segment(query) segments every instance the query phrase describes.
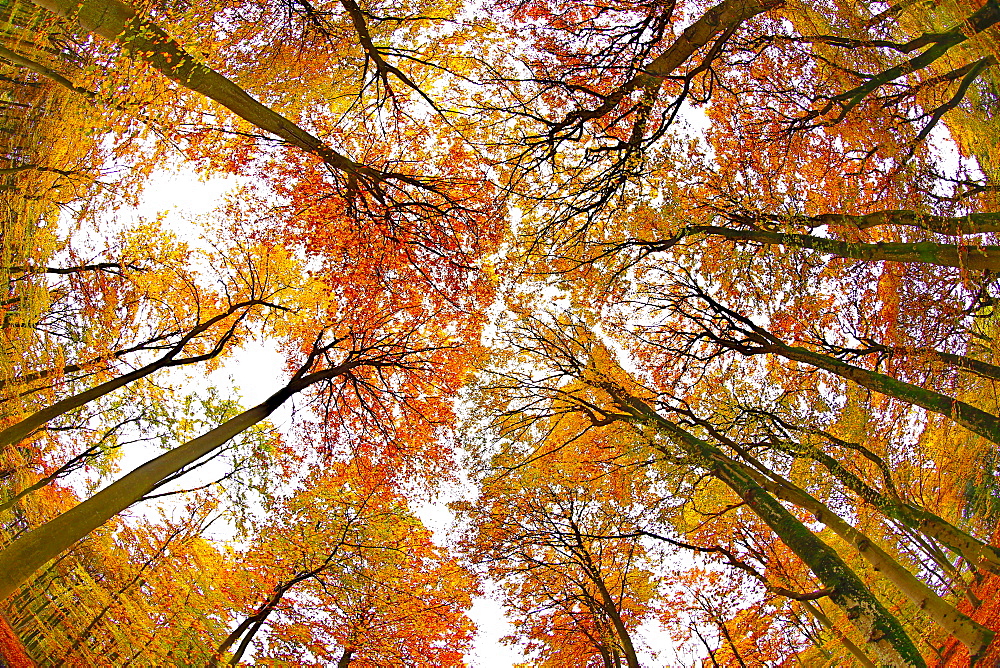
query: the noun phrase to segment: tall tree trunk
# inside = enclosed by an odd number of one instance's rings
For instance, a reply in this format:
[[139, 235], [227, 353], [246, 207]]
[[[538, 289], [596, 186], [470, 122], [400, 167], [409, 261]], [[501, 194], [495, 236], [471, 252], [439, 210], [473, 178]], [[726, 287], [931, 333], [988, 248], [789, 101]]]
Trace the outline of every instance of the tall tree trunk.
[[286, 593], [296, 585], [304, 580], [317, 574], [324, 569], [325, 565], [317, 569], [299, 573], [288, 581], [279, 583], [273, 592], [254, 614], [249, 616], [240, 623], [219, 646], [210, 661], [209, 666], [217, 666], [225, 653], [240, 637], [246, 635], [231, 659], [228, 663], [236, 666], [252, 639], [271, 613], [275, 610]]
[[796, 555], [806, 564], [825, 586], [833, 590], [829, 598], [844, 610], [861, 633], [873, 646], [882, 661], [891, 666], [917, 666], [924, 668], [926, 664], [901, 625], [872, 594], [861, 580], [830, 546], [823, 542], [790, 513], [747, 472], [745, 468], [724, 455], [717, 447], [697, 437], [661, 416], [645, 402], [630, 395], [611, 383], [602, 382], [598, 385], [607, 392], [630, 420], [647, 425], [663, 434], [690, 456], [702, 462], [712, 475], [731, 489], [778, 537]]
[[883, 352], [890, 355], [921, 356], [937, 360], [944, 364], [970, 373], [988, 380], [1000, 380], [1000, 366], [986, 362], [964, 355], [958, 355], [926, 347], [907, 348], [886, 346], [878, 344], [870, 344], [871, 349]]
[[143, 18], [129, 5], [118, 0], [31, 0], [37, 5], [51, 11], [61, 17], [75, 22], [85, 30], [117, 43], [129, 54], [146, 61], [168, 78], [193, 91], [212, 99], [255, 126], [282, 139], [288, 143], [319, 157], [328, 165], [350, 175], [380, 180], [381, 175], [376, 171], [358, 164], [334, 150], [325, 143], [288, 119], [262, 104], [229, 79], [198, 61], [185, 50], [159, 26]]
[[797, 346], [790, 345], [743, 316], [720, 304], [699, 289], [695, 297], [706, 302], [714, 312], [728, 320], [729, 326], [735, 327], [746, 340], [738, 340], [731, 336], [705, 331], [703, 335], [719, 346], [747, 355], [773, 354], [821, 369], [856, 383], [868, 389], [947, 417], [969, 430], [995, 443], [1000, 444], [1000, 419], [996, 416], [952, 397], [902, 381], [888, 375], [851, 365], [835, 357]]
[[[835, 214], [827, 213], [803, 218], [814, 227], [822, 225], [839, 224], [852, 226], [862, 230], [881, 226], [894, 225], [915, 227], [939, 234], [950, 236], [959, 236], [969, 234], [1000, 232], [1000, 213], [985, 212], [953, 217], [918, 213], [910, 210], [885, 210], [862, 215]], [[804, 220], [799, 217], [791, 220]]]
[[963, 531], [946, 520], [923, 508], [893, 498], [873, 488], [854, 473], [843, 466], [840, 461], [816, 447], [799, 445], [792, 454], [808, 457], [819, 463], [846, 487], [857, 494], [862, 500], [876, 508], [885, 516], [938, 541], [959, 554], [971, 564], [1000, 574], [1000, 551]]
[[976, 270], [1000, 272], [1000, 246], [961, 246], [927, 241], [907, 243], [870, 243], [851, 242], [808, 235], [750, 230], [741, 230], [715, 226], [695, 226], [687, 229], [688, 234], [702, 233], [725, 238], [729, 240], [772, 245], [781, 245], [812, 249], [829, 255], [868, 261], [890, 261], [908, 263], [923, 263]]
[[850, 638], [840, 630], [818, 606], [808, 601], [801, 601], [801, 603], [812, 616], [820, 622], [820, 624], [832, 632], [863, 668], [878, 668]]
[[164, 479], [223, 445], [230, 439], [268, 417], [289, 398], [317, 382], [334, 378], [364, 364], [360, 361], [350, 361], [326, 370], [298, 377], [260, 404], [228, 420], [214, 429], [142, 465], [83, 502], [46, 523], [26, 533], [0, 551], [0, 600], [4, 600], [36, 570], [151, 491]]
[[640, 668], [640, 666], [633, 643], [615, 602], [601, 576], [593, 568], [593, 564], [590, 564], [591, 578], [595, 584], [601, 596], [601, 607], [608, 616], [611, 621], [624, 653], [628, 668]]
[[[121, 358], [130, 353], [147, 349], [152, 344], [167, 337], [157, 337], [132, 347], [119, 350], [95, 357], [83, 362], [67, 365], [59, 369], [47, 369], [6, 379], [0, 379], [0, 391], [9, 387], [23, 386], [56, 375], [64, 375], [78, 372], [102, 363]], [[35, 392], [33, 390], [27, 394]]]
[[851, 365], [833, 357], [781, 342], [772, 343], [767, 351], [794, 361], [802, 362], [852, 381], [871, 390], [929, 410], [950, 418], [959, 424], [993, 442], [1000, 444], [1000, 420], [994, 415], [954, 398], [897, 379], [890, 376]]
[[157, 360], [140, 368], [62, 400], [42, 410], [36, 412], [0, 432], [0, 448], [21, 442], [40, 427], [55, 418], [111, 393], [124, 386], [164, 368], [195, 363], [208, 360], [219, 355], [234, 332], [235, 323], [220, 340], [213, 349], [204, 354], [188, 358], [176, 359], [187, 344], [217, 323], [231, 316], [241, 309], [247, 309], [262, 302], [240, 303], [195, 327], [178, 342], [168, 353]]
[[610, 383], [600, 384], [632, 420], [649, 426], [662, 433], [690, 456], [700, 460], [713, 476], [728, 486], [778, 537], [785, 545], [805, 563], [825, 586], [833, 590], [829, 597], [845, 611], [849, 618], [878, 653], [880, 660], [888, 665], [926, 667], [925, 662], [898, 620], [889, 613], [834, 550], [823, 542], [790, 513], [741, 466], [723, 454], [718, 448], [665, 419], [646, 403], [629, 395]]
[[914, 575], [872, 540], [839, 517], [820, 501], [789, 481], [772, 472], [762, 473], [733, 461], [735, 466], [742, 466], [746, 474], [754, 479], [756, 483], [779, 499], [786, 501], [812, 514], [858, 552], [879, 574], [893, 584], [900, 593], [920, 609], [938, 625], [965, 645], [974, 661], [980, 656], [993, 639], [994, 632], [979, 624], [947, 602]]
[[665, 80], [700, 50], [728, 31], [734, 30], [750, 19], [782, 4], [782, 0], [725, 0], [710, 8], [692, 23], [659, 55], [640, 69], [640, 73], [606, 96], [601, 104], [593, 109], [577, 110], [569, 113], [561, 122], [553, 124], [549, 131], [550, 136], [586, 121], [600, 118], [613, 112], [626, 97], [637, 91], [642, 91], [641, 105], [635, 112], [638, 119], [632, 131], [632, 142], [636, 141], [645, 128], [645, 119], [653, 105]]
[[874, 646], [882, 661], [893, 666], [926, 666], [925, 662], [897, 619], [889, 614], [858, 577], [831, 548], [821, 541], [739, 467], [715, 463], [712, 474], [732, 489], [811, 570], [824, 585], [835, 590], [829, 598], [842, 607], [865, 638]]

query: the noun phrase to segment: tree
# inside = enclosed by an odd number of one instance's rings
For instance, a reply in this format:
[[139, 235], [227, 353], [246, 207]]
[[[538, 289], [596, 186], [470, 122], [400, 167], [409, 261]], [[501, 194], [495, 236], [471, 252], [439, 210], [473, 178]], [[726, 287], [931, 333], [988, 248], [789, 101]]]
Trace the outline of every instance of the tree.
[[[993, 475], [999, 458], [997, 326], [996, 99], [1000, 5], [994, 0], [866, 5], [835, 0], [660, 2], [505, 0], [478, 5], [427, 0], [279, 0], [156, 2], [134, 7], [117, 0], [13, 0], [0, 8], [0, 405], [0, 568], [4, 614], [38, 661], [137, 663], [267, 662], [341, 665], [459, 665], [471, 639], [466, 610], [482, 576], [501, 579], [517, 643], [542, 665], [640, 666], [650, 649], [643, 633], [658, 622], [682, 643], [680, 664], [929, 665], [957, 642], [985, 664], [994, 660], [991, 579], [1000, 557], [988, 539], [1000, 514]], [[127, 222], [146, 185], [175, 164], [238, 184], [200, 226]], [[286, 364], [262, 404], [242, 407], [214, 370], [249, 355], [253, 343], [277, 350]], [[414, 512], [451, 482], [463, 490], [461, 546], [426, 532]]]
[[637, 530], [658, 507], [649, 494], [612, 472], [584, 464], [599, 446], [565, 447], [557, 441], [547, 444], [559, 454], [524, 462], [510, 453], [499, 454], [492, 463], [493, 472], [484, 479], [481, 496], [475, 503], [465, 502], [456, 505], [472, 526], [473, 534], [466, 539], [465, 551], [492, 576], [504, 583], [507, 605], [513, 610], [519, 635], [507, 640], [524, 642], [543, 665], [640, 666], [634, 634], [638, 625], [649, 616], [657, 582], [651, 570], [653, 561], [639, 542]]
[[[993, 634], [957, 611], [893, 560], [872, 541], [843, 522], [822, 505], [748, 454], [745, 448], [713, 429], [708, 430], [715, 442], [727, 447], [751, 466], [723, 453], [718, 446], [697, 436], [677, 422], [663, 417], [652, 405], [657, 396], [630, 378], [580, 325], [565, 321], [561, 326], [529, 321], [523, 330], [526, 342], [521, 349], [541, 356], [554, 370], [541, 382], [522, 377], [518, 391], [526, 396], [541, 394], [553, 402], [556, 413], [579, 412], [587, 416], [595, 427], [624, 420], [654, 431], [680, 451], [661, 450], [665, 458], [701, 468], [733, 491], [812, 571], [827, 588], [833, 601], [847, 610], [857, 626], [858, 612], [850, 610], [852, 604], [839, 597], [848, 590], [853, 598], [863, 596], [878, 613], [867, 623], [893, 629], [901, 646], [909, 652], [908, 661], [922, 661], [897, 620], [884, 610], [868, 589], [831, 548], [811, 534], [800, 522], [777, 502], [777, 498], [798, 504], [832, 527], [860, 552], [907, 596], [951, 633], [965, 638], [973, 654], [981, 653], [991, 640]], [[531, 412], [553, 410], [535, 400], [529, 405]], [[555, 382], [561, 379], [583, 383], [560, 389]], [[680, 415], [692, 419], [681, 408]], [[703, 420], [693, 422], [703, 428]]]
[[267, 643], [260, 642], [254, 657], [288, 661], [324, 660], [345, 666], [354, 661], [364, 664], [457, 665], [468, 640], [468, 622], [461, 613], [469, 604], [468, 592], [462, 588], [469, 575], [430, 541], [428, 532], [408, 510], [404, 499], [393, 493], [377, 471], [368, 469], [360, 462], [346, 462], [313, 477], [293, 497], [271, 509], [268, 525], [260, 527], [255, 541], [235, 565], [230, 587], [235, 601], [251, 609], [215, 651], [214, 662], [233, 652], [227, 663], [237, 665], [251, 642], [265, 625], [269, 627]]
[[427, 368], [428, 358], [442, 353], [441, 346], [412, 347], [412, 341], [419, 334], [412, 330], [400, 333], [350, 332], [325, 340], [319, 339], [286, 385], [263, 402], [230, 419], [204, 434], [177, 447], [139, 467], [72, 509], [18, 539], [0, 552], [0, 560], [7, 575], [0, 598], [8, 596], [15, 587], [46, 562], [132, 504], [140, 500], [164, 480], [224, 445], [228, 440], [266, 418], [291, 397], [315, 385], [340, 379], [362, 402], [366, 393], [381, 387], [392, 375], [391, 370], [420, 372]]

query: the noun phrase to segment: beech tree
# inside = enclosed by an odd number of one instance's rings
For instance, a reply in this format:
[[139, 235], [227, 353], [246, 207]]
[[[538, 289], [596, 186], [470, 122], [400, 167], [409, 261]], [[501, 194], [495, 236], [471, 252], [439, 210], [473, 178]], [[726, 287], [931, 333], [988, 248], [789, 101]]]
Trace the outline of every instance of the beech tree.
[[[353, 661], [377, 663], [408, 662], [420, 657], [428, 665], [457, 665], [466, 646], [468, 621], [461, 615], [470, 598], [460, 587], [467, 574], [428, 540], [428, 533], [408, 510], [403, 499], [393, 493], [375, 471], [367, 471], [361, 462], [350, 462], [308, 479], [306, 486], [280, 507], [271, 509], [270, 525], [261, 528], [256, 541], [236, 565], [229, 586], [234, 601], [250, 609], [214, 652], [211, 661], [216, 665], [231, 652], [227, 663], [235, 666], [264, 627], [268, 630], [267, 643], [260, 643], [254, 656], [289, 661], [303, 661], [310, 657], [346, 666]], [[302, 630], [307, 628], [311, 638], [303, 641]]]
[[[495, 580], [514, 629], [506, 640], [539, 664], [638, 668], [673, 656], [645, 635], [658, 625], [676, 640], [678, 662], [724, 665], [982, 665], [995, 662], [996, 482], [1000, 438], [996, 312], [1000, 263], [995, 108], [1000, 7], [995, 0], [859, 4], [835, 0], [617, 1], [251, 0], [239, 3], [12, 0], [0, 9], [0, 616], [11, 622], [0, 655], [44, 663], [199, 664], [462, 665], [476, 631], [464, 611]], [[198, 221], [163, 212], [158, 222], [130, 222], [172, 169], [232, 188]], [[254, 382], [267, 398], [242, 406], [222, 375], [264, 368], [254, 350], [274, 350], [284, 367]], [[448, 497], [456, 522], [428, 530], [423, 508]], [[180, 210], [190, 198], [183, 185], [170, 194]]]
[[[899, 634], [893, 651], [909, 651], [908, 657], [894, 661], [923, 661], [897, 620], [889, 615], [859, 578], [848, 568], [834, 550], [807, 531], [800, 521], [777, 503], [777, 499], [792, 502], [826, 524], [848, 544], [855, 546], [873, 568], [893, 583], [897, 589], [956, 637], [963, 637], [973, 657], [983, 652], [994, 635], [940, 598], [864, 534], [851, 527], [821, 503], [750, 455], [745, 447], [709, 425], [707, 429], [715, 442], [728, 448], [747, 464], [720, 451], [718, 445], [699, 437], [673, 420], [662, 417], [652, 403], [660, 401], [614, 364], [612, 355], [576, 324], [562, 323], [567, 331], [540, 322], [528, 323], [523, 330], [524, 350], [546, 358], [553, 372], [539, 382], [526, 375], [513, 390], [517, 395], [528, 396], [541, 393], [553, 406], [536, 401], [529, 405], [531, 412], [584, 413], [595, 427], [624, 421], [650, 428], [682, 451], [678, 455], [665, 450], [664, 457], [708, 470], [712, 476], [727, 486], [799, 557], [828, 589], [826, 595], [841, 606], [846, 605], [836, 592], [850, 591], [854, 601], [865, 600], [874, 612], [869, 629], [881, 624]], [[557, 381], [570, 379], [582, 384], [560, 388]], [[688, 423], [692, 418], [681, 409], [680, 416]], [[858, 623], [856, 610], [847, 615]], [[705, 429], [702, 420], [692, 423]]]

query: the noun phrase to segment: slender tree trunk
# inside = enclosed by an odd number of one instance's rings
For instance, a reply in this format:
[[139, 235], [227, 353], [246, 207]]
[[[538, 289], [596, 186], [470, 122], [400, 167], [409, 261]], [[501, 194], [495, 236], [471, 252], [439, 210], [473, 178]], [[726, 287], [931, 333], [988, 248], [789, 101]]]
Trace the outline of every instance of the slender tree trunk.
[[789, 481], [773, 473], [764, 474], [744, 466], [744, 472], [755, 480], [758, 485], [780, 499], [793, 504], [809, 512], [851, 546], [883, 577], [893, 584], [900, 593], [920, 609], [937, 624], [967, 647], [973, 660], [979, 657], [992, 641], [994, 632], [979, 624], [944, 600], [868, 537], [843, 520], [820, 501]]
[[70, 647], [63, 652], [62, 658], [56, 663], [54, 668], [58, 668], [66, 663], [69, 658], [87, 639], [93, 630], [98, 626], [124, 593], [141, 581], [143, 575], [147, 569], [152, 570], [155, 566], [156, 560], [160, 559], [173, 540], [181, 533], [182, 529], [175, 529], [160, 545], [157, 549], [139, 568], [133, 577], [116, 591], [108, 602], [91, 621], [77, 636]]
[[17, 493], [0, 505], [0, 512], [6, 511], [12, 507], [21, 499], [35, 491], [39, 490], [46, 486], [54, 480], [66, 474], [70, 471], [76, 468], [76, 464], [92, 452], [89, 448], [86, 452], [74, 458], [51, 474], [40, 479], [36, 482]]
[[883, 515], [940, 542], [959, 554], [971, 564], [1000, 574], [1000, 551], [968, 534], [942, 518], [920, 507], [894, 500], [873, 488], [852, 472], [847, 469], [835, 458], [814, 447], [805, 447], [794, 454], [804, 455], [823, 465], [836, 479], [866, 502], [878, 509]]
[[242, 636], [247, 633], [234, 655], [228, 663], [233, 666], [237, 664], [254, 636], [266, 619], [277, 606], [285, 594], [298, 583], [320, 571], [315, 570], [304, 573], [300, 573], [286, 582], [280, 583], [276, 586], [274, 591], [255, 613], [249, 616], [240, 623], [219, 646], [210, 662], [210, 666], [217, 666], [227, 650]]
[[661, 432], [691, 456], [701, 460], [715, 477], [732, 489], [753, 512], [772, 529], [781, 541], [806, 564], [824, 585], [833, 590], [829, 597], [846, 612], [848, 617], [877, 651], [881, 661], [891, 666], [912, 666], [924, 668], [926, 664], [899, 621], [888, 612], [838, 554], [816, 536], [792, 515], [741, 466], [727, 457], [713, 445], [693, 435], [661, 416], [646, 403], [626, 394], [612, 384], [601, 384], [625, 412], [631, 415], [633, 420], [648, 425]]
[[221, 353], [233, 332], [232, 328], [209, 353], [188, 358], [176, 359], [186, 345], [197, 336], [224, 319], [231, 316], [239, 310], [250, 307], [250, 303], [239, 304], [195, 327], [176, 344], [168, 353], [157, 360], [140, 368], [62, 400], [42, 410], [36, 412], [0, 432], [0, 448], [19, 443], [40, 427], [55, 418], [65, 414], [90, 402], [107, 395], [124, 386], [164, 368], [205, 361], [214, 357]]
[[969, 430], [982, 436], [995, 443], [1000, 444], [1000, 421], [996, 416], [966, 403], [940, 393], [901, 381], [890, 376], [851, 365], [833, 357], [781, 342], [771, 336], [765, 351], [819, 368], [854, 382], [869, 389], [948, 417]]
[[228, 78], [196, 60], [160, 27], [142, 17], [129, 5], [118, 0], [32, 0], [35, 4], [78, 24], [85, 30], [117, 43], [131, 55], [144, 60], [170, 79], [217, 102], [253, 125], [293, 145], [319, 157], [330, 166], [356, 176], [378, 177], [378, 173], [362, 166], [335, 151], [322, 141], [297, 125], [259, 102]]
[[[611, 621], [622, 647], [628, 668], [640, 668], [640, 666], [633, 643], [615, 602], [599, 573], [593, 572], [591, 577], [601, 595], [602, 602], [601, 606]], [[593, 564], [589, 570], [593, 570]]]
[[26, 533], [0, 551], [0, 600], [4, 600], [33, 573], [47, 562], [150, 492], [161, 481], [223, 445], [236, 435], [265, 419], [289, 398], [313, 384], [335, 377], [362, 365], [362, 362], [352, 361], [326, 370], [297, 378], [262, 403], [234, 417], [208, 432], [142, 465], [83, 502], [37, 528]]
[[[8, 271], [12, 273], [45, 274], [65, 275], [89, 272], [102, 271], [117, 274], [128, 269], [139, 272], [144, 270], [136, 264], [116, 262], [103, 262], [69, 267], [55, 267], [22, 265], [9, 267]], [[71, 172], [59, 172], [68, 176]], [[45, 170], [45, 168], [32, 167], [34, 169]]]
[[348, 668], [351, 662], [354, 651], [352, 648], [346, 648], [342, 656], [338, 661], [337, 668]]
[[924, 214], [909, 210], [886, 210], [863, 215], [833, 214], [822, 214], [805, 218], [814, 228], [822, 225], [839, 224], [852, 226], [862, 230], [881, 226], [894, 225], [915, 227], [939, 234], [950, 236], [959, 236], [969, 234], [1000, 232], [1000, 213], [975, 213], [963, 216], [952, 217]]
[[724, 0], [711, 8], [687, 27], [669, 47], [642, 68], [641, 72], [606, 97], [603, 103], [591, 110], [579, 110], [569, 113], [562, 122], [555, 125], [555, 130], [566, 129], [584, 120], [600, 118], [612, 112], [624, 98], [636, 91], [643, 91], [642, 107], [636, 114], [639, 118], [633, 131], [633, 137], [640, 133], [645, 125], [641, 120], [652, 107], [665, 80], [701, 49], [729, 30], [733, 30], [748, 20], [782, 4], [782, 0]]
[[60, 369], [49, 369], [0, 380], [0, 391], [9, 387], [21, 386], [56, 375], [64, 375], [78, 372], [101, 363], [120, 358], [130, 353], [145, 349], [152, 341], [131, 348], [119, 350], [109, 354], [99, 356], [78, 364], [67, 365]]
[[925, 241], [909, 243], [881, 243], [871, 244], [816, 237], [810, 235], [734, 229], [715, 226], [696, 226], [688, 229], [689, 233], [703, 233], [732, 240], [763, 244], [792, 246], [811, 249], [824, 253], [841, 257], [869, 261], [890, 261], [908, 263], [923, 263], [976, 270], [1000, 271], [1000, 246], [962, 246]]
[[74, 92], [92, 99], [96, 96], [92, 91], [77, 86], [69, 80], [53, 70], [39, 63], [0, 45], [0, 57], [45, 77], [58, 84]]
[[269, 607], [255, 620], [231, 658], [228, 662], [230, 666], [237, 666], [248, 648], [251, 642], [266, 620], [269, 615], [274, 611], [275, 607]]
[[862, 582], [830, 547], [824, 544], [750, 477], [736, 467], [718, 464], [713, 467], [713, 475], [730, 487], [778, 536], [793, 552], [807, 564], [824, 585], [834, 589], [831, 599], [843, 608], [862, 633], [877, 649], [882, 659], [890, 665], [911, 666], [925, 666], [923, 659], [897, 619], [888, 613]]
[[802, 604], [813, 617], [819, 621], [821, 625], [831, 631], [859, 663], [864, 668], [878, 668], [850, 638], [839, 629], [819, 607], [808, 601], [801, 601]]
[[892, 347], [879, 345], [874, 347], [892, 355], [923, 356], [940, 361], [945, 364], [971, 373], [987, 380], [1000, 380], [1000, 366], [978, 360], [968, 356], [949, 353], [926, 347], [910, 348]]
[[745, 339], [741, 340], [705, 331], [703, 335], [719, 346], [747, 355], [773, 354], [827, 371], [876, 392], [948, 417], [965, 428], [995, 443], [1000, 444], [1000, 419], [996, 416], [952, 397], [902, 381], [888, 375], [854, 366], [834, 357], [798, 346], [790, 345], [754, 323], [749, 319], [720, 304], [699, 289], [693, 296], [706, 302], [715, 313], [727, 319], [728, 326], [736, 328]]

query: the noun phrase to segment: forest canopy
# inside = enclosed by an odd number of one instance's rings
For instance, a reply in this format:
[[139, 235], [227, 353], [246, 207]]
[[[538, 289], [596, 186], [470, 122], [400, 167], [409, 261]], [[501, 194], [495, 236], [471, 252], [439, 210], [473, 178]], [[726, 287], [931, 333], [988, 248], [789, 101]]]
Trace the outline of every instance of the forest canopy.
[[[483, 639], [499, 635], [518, 665], [609, 668], [651, 666], [990, 666], [1000, 660], [1000, 487], [1000, 313], [1000, 4], [995, 0], [904, 0], [872, 3], [786, 0], [489, 0], [469, 3], [416, 0], [0, 0], [0, 664], [15, 666], [476, 666], [506, 660]], [[204, 214], [184, 216], [199, 190], [213, 193]], [[491, 597], [504, 619], [480, 612]]]

